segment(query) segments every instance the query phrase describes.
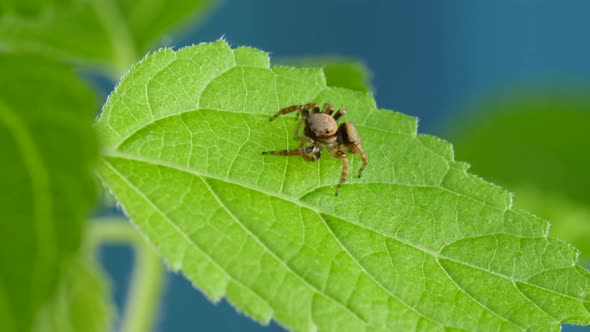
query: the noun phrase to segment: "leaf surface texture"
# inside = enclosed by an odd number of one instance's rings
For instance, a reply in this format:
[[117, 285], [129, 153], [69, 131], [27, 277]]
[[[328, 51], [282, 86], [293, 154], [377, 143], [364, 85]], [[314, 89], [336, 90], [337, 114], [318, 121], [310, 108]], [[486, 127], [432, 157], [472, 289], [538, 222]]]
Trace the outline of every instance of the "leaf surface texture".
[[[435, 137], [416, 134], [416, 118], [376, 108], [371, 94], [327, 86], [322, 70], [270, 67], [268, 55], [253, 48], [230, 48], [223, 40], [176, 50], [165, 49], [145, 57], [122, 81], [109, 99], [96, 125], [105, 148], [98, 173], [133, 220], [174, 270], [180, 270], [215, 302], [225, 296], [239, 309], [260, 322], [274, 320], [295, 331], [478, 330], [559, 330], [561, 322], [587, 324], [589, 320], [590, 273], [576, 264], [577, 250], [563, 242], [547, 237], [548, 223], [520, 210], [512, 209], [510, 193], [466, 172], [468, 165], [454, 160], [451, 145]], [[359, 156], [351, 156], [350, 178], [337, 198], [334, 194], [342, 163], [326, 154], [315, 164], [298, 157], [262, 156], [261, 151], [296, 148], [299, 144], [291, 139], [296, 122], [288, 115], [269, 123], [269, 117], [283, 107], [309, 102], [329, 102], [349, 110], [345, 120], [353, 122], [360, 131], [370, 162], [361, 180], [354, 176], [361, 164]]]

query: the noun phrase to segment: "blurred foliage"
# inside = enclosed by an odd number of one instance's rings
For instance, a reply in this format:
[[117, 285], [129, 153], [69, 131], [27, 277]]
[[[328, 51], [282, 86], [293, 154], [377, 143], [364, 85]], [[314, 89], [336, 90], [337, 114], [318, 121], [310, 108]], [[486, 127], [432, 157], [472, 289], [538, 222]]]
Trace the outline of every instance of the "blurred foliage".
[[590, 141], [590, 93], [567, 93], [549, 90], [519, 93], [474, 107], [477, 111], [454, 123], [448, 135], [454, 144], [457, 160], [465, 160], [472, 164], [472, 172], [516, 192], [515, 204], [552, 221], [552, 235], [574, 243], [582, 252], [582, 259], [590, 260], [590, 196], [588, 192], [590, 185], [590, 155], [588, 148]]
[[39, 313], [35, 330], [42, 331], [76, 332], [80, 331], [89, 332], [101, 332], [111, 330], [114, 313], [114, 307], [111, 302], [109, 284], [92, 252], [87, 252], [71, 260], [67, 264], [53, 300], [44, 306]]
[[184, 23], [194, 23], [209, 10], [216, 0], [196, 0], [192, 1], [174, 0], [122, 0], [118, 1], [84, 0], [34, 0], [30, 1], [14, 0], [3, 0], [0, 4], [0, 48], [15, 53], [32, 53], [60, 61], [74, 62], [84, 65], [93, 65], [108, 69], [116, 76], [125, 72], [151, 48], [157, 46], [166, 33]]
[[97, 153], [96, 138], [91, 127], [96, 103], [91, 92], [71, 69], [66, 66], [32, 57], [12, 55], [1, 55], [0, 60], [0, 146], [3, 160], [10, 162], [1, 163], [0, 176], [0, 208], [3, 213], [3, 220], [0, 224], [0, 272], [0, 331], [27, 331], [35, 324], [37, 311], [49, 302], [54, 295], [65, 271], [70, 271], [70, 265], [80, 247], [84, 219], [88, 216], [96, 200], [96, 190], [92, 170]]
[[366, 65], [359, 59], [337, 56], [319, 56], [315, 57], [309, 57], [285, 59], [281, 59], [272, 62], [278, 65], [286, 65], [300, 67], [322, 68], [324, 72], [328, 86], [339, 87], [365, 92], [372, 91], [370, 82], [372, 78], [372, 74]]
[[590, 260], [590, 206], [578, 203], [573, 200], [566, 197], [561, 193], [552, 192], [540, 190], [532, 187], [515, 187], [514, 189], [517, 194], [514, 199], [516, 206], [525, 207], [546, 219], [551, 221], [551, 225], [550, 232], [552, 236], [565, 240], [574, 244], [581, 252], [581, 258], [582, 262]]
[[96, 0], [5, 0], [0, 2], [0, 145], [4, 162], [0, 164], [0, 208], [4, 212], [0, 226], [0, 331], [102, 331], [111, 325], [111, 307], [106, 281], [94, 259], [93, 253], [81, 252], [85, 223], [96, 203], [97, 190], [92, 172], [98, 149], [92, 125], [98, 106], [87, 82], [82, 81], [71, 65], [107, 70], [115, 80], [140, 59], [151, 48], [158, 45], [170, 30], [188, 22], [194, 23], [218, 1], [212, 0], [182, 1], [144, 0], [100, 1]]

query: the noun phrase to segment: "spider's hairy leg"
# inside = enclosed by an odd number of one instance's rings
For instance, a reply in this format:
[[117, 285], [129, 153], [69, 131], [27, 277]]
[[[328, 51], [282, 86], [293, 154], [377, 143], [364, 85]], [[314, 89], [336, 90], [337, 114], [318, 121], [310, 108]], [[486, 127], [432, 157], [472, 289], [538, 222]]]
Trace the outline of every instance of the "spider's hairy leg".
[[335, 120], [339, 120], [338, 119], [346, 114], [346, 110], [341, 108], [341, 109], [338, 110], [333, 116]]
[[342, 160], [342, 171], [341, 178], [336, 190], [335, 195], [338, 196], [341, 188], [343, 184], [346, 180], [348, 175], [348, 158], [347, 156], [344, 152], [336, 150], [335, 151], [331, 151], [331, 155], [336, 158], [338, 158]]
[[358, 177], [360, 178], [364, 169], [365, 169], [368, 163], [368, 159], [367, 156], [362, 148], [360, 144], [355, 144], [353, 151], [354, 153], [358, 153], [360, 155], [363, 162], [363, 164], [360, 168], [358, 172]]
[[283, 155], [287, 156], [294, 155], [298, 155], [302, 156], [305, 160], [313, 162], [317, 161], [321, 156], [321, 151], [318, 151], [315, 146], [310, 146], [306, 147], [302, 147], [295, 149], [291, 150], [287, 150], [265, 151], [261, 153], [264, 155], [268, 154], [275, 155]]
[[368, 158], [362, 147], [360, 144], [361, 143], [354, 142], [344, 145], [340, 145], [340, 150], [343, 151], [350, 152], [355, 154], [359, 154], [361, 158], [363, 163], [358, 172], [358, 177], [360, 178], [364, 169], [365, 169], [368, 164]]
[[278, 117], [292, 112], [297, 111], [300, 113], [307, 113], [311, 109], [315, 111], [313, 112], [319, 112], [319, 107], [317, 104], [311, 103], [307, 103], [309, 104], [301, 105], [295, 105], [281, 109], [275, 114], [271, 117], [269, 121], [272, 121]]
[[301, 143], [299, 147], [303, 147], [304, 144], [313, 144], [313, 139], [304, 135], [299, 135], [300, 130], [301, 126], [305, 123], [305, 119], [300, 119], [295, 129], [293, 139], [296, 140], [300, 141]]
[[323, 106], [324, 111], [322, 112], [328, 115], [332, 115], [335, 109], [333, 105], [328, 103], [325, 103]]
[[361, 145], [361, 141], [360, 136], [357, 130], [351, 122], [345, 122], [339, 126], [338, 131], [339, 146], [338, 149], [343, 152], [349, 152], [360, 155], [363, 162], [363, 164], [360, 168], [358, 173], [358, 177], [361, 177], [363, 171], [366, 167], [368, 163], [368, 158]]

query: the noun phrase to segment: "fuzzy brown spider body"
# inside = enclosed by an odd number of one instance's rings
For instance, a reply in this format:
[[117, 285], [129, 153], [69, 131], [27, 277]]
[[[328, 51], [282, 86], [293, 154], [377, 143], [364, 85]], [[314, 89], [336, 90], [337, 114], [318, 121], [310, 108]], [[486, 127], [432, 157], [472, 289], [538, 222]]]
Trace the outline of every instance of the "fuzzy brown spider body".
[[[295, 105], [282, 109], [270, 118], [271, 121], [282, 115], [297, 111], [297, 115], [300, 119], [295, 129], [294, 139], [301, 141], [299, 148], [292, 150], [266, 151], [262, 154], [285, 155], [299, 155], [309, 161], [316, 162], [321, 156], [321, 152], [325, 147], [331, 156], [342, 160], [343, 165], [341, 178], [336, 190], [336, 195], [338, 195], [342, 184], [346, 181], [348, 174], [348, 159], [346, 152], [357, 154], [361, 156], [363, 163], [358, 173], [359, 178], [368, 163], [368, 159], [362, 148], [360, 136], [357, 130], [351, 122], [345, 122], [338, 126], [337, 121], [340, 117], [347, 113], [343, 108], [334, 113], [335, 108], [331, 104], [325, 103], [321, 113], [317, 104], [311, 103], [301, 105]], [[303, 135], [300, 135], [301, 126], [304, 126], [303, 131]]]

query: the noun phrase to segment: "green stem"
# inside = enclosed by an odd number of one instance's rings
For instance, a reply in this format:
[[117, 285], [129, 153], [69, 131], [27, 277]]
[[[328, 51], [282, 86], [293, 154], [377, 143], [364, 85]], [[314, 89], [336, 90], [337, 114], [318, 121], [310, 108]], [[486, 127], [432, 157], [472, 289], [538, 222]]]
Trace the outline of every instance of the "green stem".
[[165, 270], [160, 258], [151, 247], [129, 223], [121, 218], [101, 218], [92, 223], [90, 241], [94, 248], [108, 243], [127, 244], [131, 245], [135, 251], [135, 264], [125, 306], [121, 328], [121, 332], [140, 332], [153, 330], [154, 323], [162, 292]]
[[139, 60], [133, 35], [124, 19], [115, 0], [102, 0], [100, 1], [93, 1], [94, 6], [99, 19], [102, 23], [104, 29], [111, 38], [112, 43], [114, 72], [112, 73], [114, 81], [119, 81], [119, 78], [129, 70], [133, 64]]

